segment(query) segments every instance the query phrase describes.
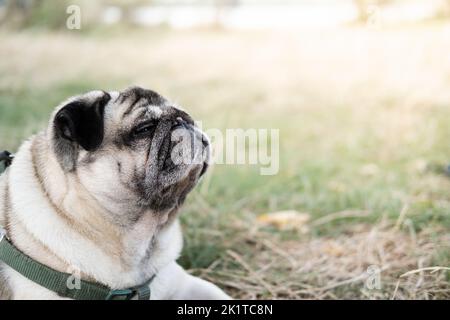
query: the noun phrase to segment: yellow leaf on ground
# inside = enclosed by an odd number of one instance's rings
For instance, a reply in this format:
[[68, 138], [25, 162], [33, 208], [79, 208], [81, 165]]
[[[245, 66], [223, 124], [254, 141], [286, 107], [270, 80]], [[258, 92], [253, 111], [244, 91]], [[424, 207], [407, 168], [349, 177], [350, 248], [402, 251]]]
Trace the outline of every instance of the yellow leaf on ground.
[[286, 211], [282, 211], [270, 213], [265, 214], [258, 216], [257, 220], [260, 224], [273, 226], [281, 230], [292, 229], [297, 229], [303, 232], [309, 231], [306, 225], [310, 219], [310, 215], [306, 213], [301, 213], [294, 210], [288, 210]]
[[336, 257], [339, 257], [343, 255], [345, 251], [345, 248], [337, 242], [327, 241], [321, 248], [323, 253]]

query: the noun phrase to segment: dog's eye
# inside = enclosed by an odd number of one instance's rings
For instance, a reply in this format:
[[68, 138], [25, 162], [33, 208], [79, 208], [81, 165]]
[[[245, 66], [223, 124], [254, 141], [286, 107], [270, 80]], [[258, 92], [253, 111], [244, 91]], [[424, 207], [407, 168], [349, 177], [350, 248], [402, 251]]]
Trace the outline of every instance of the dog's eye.
[[132, 132], [133, 136], [138, 137], [146, 136], [154, 131], [156, 127], [156, 124], [153, 122], [147, 122], [136, 127]]

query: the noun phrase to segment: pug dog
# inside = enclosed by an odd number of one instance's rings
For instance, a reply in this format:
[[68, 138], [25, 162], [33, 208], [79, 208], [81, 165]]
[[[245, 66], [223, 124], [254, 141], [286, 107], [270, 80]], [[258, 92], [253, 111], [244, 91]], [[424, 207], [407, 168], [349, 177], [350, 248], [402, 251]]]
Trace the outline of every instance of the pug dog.
[[[178, 218], [178, 212], [186, 197], [207, 170], [210, 150], [208, 139], [196, 125], [190, 115], [154, 91], [133, 87], [120, 92], [93, 91], [69, 99], [56, 108], [45, 130], [33, 136], [21, 145], [12, 164], [0, 178], [0, 224], [12, 245], [35, 261], [55, 271], [75, 275], [83, 280], [117, 290], [139, 286], [147, 282], [151, 293], [150, 299], [229, 299], [231, 298], [214, 284], [188, 274], [176, 261], [182, 249], [182, 235]], [[0, 260], [0, 299], [64, 299], [68, 298], [36, 283]]]

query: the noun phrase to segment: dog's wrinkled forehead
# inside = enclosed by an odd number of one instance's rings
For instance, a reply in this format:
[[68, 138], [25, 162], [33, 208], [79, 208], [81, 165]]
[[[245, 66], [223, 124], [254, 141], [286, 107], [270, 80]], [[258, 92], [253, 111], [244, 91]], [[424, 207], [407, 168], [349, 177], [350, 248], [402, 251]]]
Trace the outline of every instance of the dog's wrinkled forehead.
[[114, 94], [117, 96], [113, 99], [113, 103], [121, 106], [121, 110], [118, 110], [122, 117], [122, 118], [127, 115], [140, 108], [146, 107], [150, 107], [149, 110], [150, 112], [152, 108], [156, 116], [162, 112], [162, 109], [169, 107], [169, 102], [163, 97], [157, 93], [151, 90], [144, 89], [137, 87], [133, 87], [125, 90], [126, 91]]
[[159, 120], [165, 116], [179, 112], [187, 116], [187, 114], [178, 106], [176, 106], [165, 98], [154, 91], [137, 87], [132, 87], [120, 92], [110, 92], [111, 100], [105, 111], [105, 118], [116, 124], [120, 124], [125, 126], [130, 125], [145, 119], [150, 119]]

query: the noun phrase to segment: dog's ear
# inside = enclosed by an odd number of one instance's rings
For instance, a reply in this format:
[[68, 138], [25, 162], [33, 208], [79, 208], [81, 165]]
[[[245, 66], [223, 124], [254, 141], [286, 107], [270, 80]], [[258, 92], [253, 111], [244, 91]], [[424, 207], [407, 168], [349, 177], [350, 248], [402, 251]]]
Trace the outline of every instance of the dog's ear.
[[99, 147], [103, 141], [104, 131], [104, 110], [105, 106], [111, 98], [109, 94], [105, 92], [102, 96], [92, 99], [81, 98], [73, 101], [64, 106], [56, 113], [53, 123], [53, 127], [55, 152], [61, 163], [63, 169], [70, 171], [75, 168], [76, 157], [80, 147], [87, 151], [93, 151]]

